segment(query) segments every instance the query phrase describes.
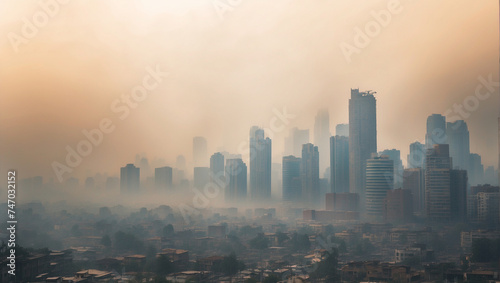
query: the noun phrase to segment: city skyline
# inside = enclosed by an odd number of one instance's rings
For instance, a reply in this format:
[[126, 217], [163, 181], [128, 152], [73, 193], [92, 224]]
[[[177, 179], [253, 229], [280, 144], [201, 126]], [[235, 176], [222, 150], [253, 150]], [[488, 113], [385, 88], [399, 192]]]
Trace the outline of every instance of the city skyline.
[[[283, 130], [273, 134], [273, 162], [280, 162], [284, 148], [284, 140], [289, 128], [309, 129], [312, 142], [314, 117], [319, 108], [327, 108], [330, 114], [330, 132], [334, 133], [333, 125], [349, 122], [347, 107], [350, 87], [377, 91], [378, 149], [400, 149], [402, 157], [408, 155], [408, 144], [417, 141], [424, 142], [425, 118], [433, 113], [441, 113], [452, 123], [455, 116], [467, 122], [470, 133], [471, 152], [480, 153], [486, 166], [498, 165], [497, 124], [498, 88], [473, 111], [463, 108], [461, 116], [453, 105], [462, 105], [481, 83], [498, 78], [498, 31], [496, 3], [487, 1], [472, 3], [464, 1], [425, 3], [401, 2], [401, 9], [370, 43], [347, 62], [339, 47], [342, 42], [353, 44], [356, 28], [361, 28], [374, 19], [371, 13], [387, 9], [386, 2], [380, 1], [371, 5], [343, 4], [336, 3], [307, 5], [296, 2], [274, 7], [252, 2], [239, 5], [221, 21], [212, 7], [194, 6], [187, 14], [200, 20], [198, 25], [180, 16], [165, 24], [176, 28], [164, 30], [157, 27], [166, 20], [159, 17], [165, 9], [152, 9], [151, 5], [125, 4], [118, 9], [109, 3], [84, 6], [80, 3], [61, 7], [60, 13], [32, 39], [21, 45], [16, 54], [7, 38], [0, 51], [5, 61], [1, 68], [3, 93], [0, 116], [4, 137], [0, 144], [0, 150], [5, 153], [0, 165], [0, 171], [15, 166], [27, 177], [38, 176], [57, 179], [50, 164], [55, 161], [63, 163], [67, 154], [66, 145], [74, 148], [84, 137], [82, 130], [98, 129], [101, 119], [110, 118], [115, 128], [74, 170], [71, 176], [82, 178], [101, 172], [117, 175], [117, 168], [131, 162], [137, 153], [144, 154], [151, 160], [164, 160], [164, 165], [173, 166], [177, 155], [182, 154], [191, 163], [191, 141], [194, 136], [204, 136], [208, 142], [208, 154], [219, 151], [219, 147], [238, 154], [238, 147], [247, 140], [247, 129], [253, 125], [268, 127], [271, 119], [276, 116], [274, 109], [296, 115]], [[168, 73], [146, 99], [138, 104], [123, 121], [109, 107], [122, 93], [126, 94], [148, 74], [147, 68]], [[36, 5], [5, 2], [1, 4], [11, 12], [1, 19], [2, 31], [20, 33], [23, 17], [30, 17]], [[261, 31], [262, 35], [255, 43], [262, 48], [250, 49], [232, 39], [236, 32], [251, 36]], [[122, 31], [107, 39], [104, 35], [118, 28], [108, 17], [119, 19], [128, 13], [135, 16], [138, 20], [120, 26]], [[266, 10], [263, 23], [277, 17], [276, 26], [247, 24], [255, 10]], [[45, 30], [59, 33], [58, 41], [69, 50], [54, 55], [51, 50], [57, 47]], [[417, 30], [413, 28], [415, 20], [430, 10], [439, 18], [427, 17], [427, 23]], [[93, 13], [99, 25], [93, 25], [76, 13], [77, 9]], [[351, 11], [360, 17], [353, 18], [317, 17], [323, 13], [341, 15]], [[196, 35], [200, 30], [208, 33], [199, 39], [185, 39], [184, 34]], [[394, 117], [405, 117], [412, 125], [395, 124]], [[159, 46], [144, 56], [144, 46], [150, 44]], [[72, 28], [81, 28], [84, 32], [79, 35], [71, 33]], [[207, 41], [216, 42], [212, 47], [200, 49]], [[184, 54], [203, 64], [192, 69], [195, 64]], [[293, 19], [289, 16], [300, 10], [301, 17]], [[265, 77], [252, 78], [258, 72], [264, 72]], [[295, 27], [293, 35], [286, 32], [290, 27]], [[154, 25], [153, 34], [144, 32]], [[303, 40], [315, 35], [317, 41]], [[410, 42], [420, 42], [417, 50]], [[276, 54], [275, 49], [291, 51]], [[455, 13], [445, 12], [452, 5]], [[184, 44], [192, 47], [182, 52]], [[100, 45], [99, 50], [94, 53], [94, 45]], [[113, 157], [102, 161], [102, 155]], [[483, 85], [483, 94], [490, 90]], [[395, 43], [391, 38], [404, 39]], [[295, 38], [308, 43], [296, 43]], [[134, 34], [142, 39], [134, 41]], [[236, 77], [230, 73], [243, 73]], [[482, 30], [480, 37], [475, 30]], [[298, 70], [297, 76], [290, 70]]]

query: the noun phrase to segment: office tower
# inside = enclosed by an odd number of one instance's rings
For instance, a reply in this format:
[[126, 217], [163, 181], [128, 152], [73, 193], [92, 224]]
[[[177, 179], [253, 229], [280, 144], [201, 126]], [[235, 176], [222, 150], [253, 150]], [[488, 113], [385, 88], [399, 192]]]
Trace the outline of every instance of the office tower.
[[433, 147], [427, 150], [426, 160], [425, 177], [426, 203], [426, 215], [429, 220], [442, 221], [449, 221], [451, 216], [450, 197], [450, 168], [452, 168], [452, 163], [449, 154], [449, 145], [445, 144], [435, 144]]
[[497, 180], [496, 172], [493, 166], [488, 166], [484, 172], [484, 182], [482, 183], [494, 185], [498, 185]]
[[477, 193], [477, 219], [480, 223], [487, 224], [492, 228], [497, 227], [500, 223], [499, 205], [500, 201], [500, 193], [496, 192], [496, 193], [492, 192], [488, 193], [484, 192]]
[[394, 187], [397, 188], [401, 188], [403, 180], [403, 170], [404, 170], [402, 162], [401, 157], [400, 151], [396, 149], [392, 149], [388, 150], [385, 150], [379, 153], [381, 155], [387, 155], [394, 163]]
[[336, 135], [330, 138], [330, 184], [332, 193], [336, 193], [349, 192], [349, 137]]
[[436, 144], [447, 144], [446, 137], [446, 122], [445, 117], [439, 114], [432, 114], [427, 118], [426, 131], [426, 137], [425, 135], [426, 143], [426, 149], [432, 148]]
[[319, 205], [320, 201], [319, 161], [319, 154], [318, 147], [310, 143], [303, 145], [302, 151], [301, 168], [302, 196], [303, 201], [307, 208], [313, 208]]
[[472, 153], [470, 154], [469, 165], [469, 172], [470, 184], [474, 186], [483, 183], [484, 172], [484, 168], [481, 160], [481, 156], [478, 154]]
[[460, 169], [464, 170], [468, 170], [469, 166], [469, 157], [470, 153], [469, 138], [469, 133], [467, 125], [465, 121], [461, 120], [458, 120], [454, 122], [448, 122], [446, 125], [446, 131], [447, 141], [449, 145], [450, 149], [450, 157], [452, 158], [454, 167]]
[[252, 200], [257, 201], [269, 201], [271, 197], [271, 172], [272, 144], [271, 139], [264, 136], [264, 130], [255, 126], [250, 129], [250, 191]]
[[318, 151], [320, 155], [319, 159], [320, 165], [320, 172], [324, 172], [329, 165], [329, 160], [328, 156], [329, 148], [329, 139], [331, 135], [329, 125], [329, 113], [327, 109], [322, 109], [317, 112], [315, 119], [314, 130], [314, 144], [318, 147]]
[[467, 211], [468, 219], [473, 222], [477, 221], [483, 224], [488, 224], [494, 227], [500, 224], [499, 206], [500, 200], [500, 187], [496, 186], [486, 185], [480, 185], [471, 187], [471, 194], [467, 198]]
[[225, 158], [223, 154], [219, 152], [213, 154], [210, 158], [210, 181], [214, 187], [214, 188], [218, 188], [218, 191], [221, 192], [221, 196], [222, 194], [222, 189], [225, 188], [225, 181], [226, 183], [224, 172]]
[[167, 166], [163, 167], [155, 168], [155, 185], [156, 189], [161, 190], [169, 190], [173, 188], [173, 170], [170, 166]]
[[297, 128], [298, 127], [295, 127], [290, 130], [289, 136], [285, 139], [285, 154], [290, 155], [299, 156], [301, 155], [302, 145], [308, 143], [309, 143], [309, 130], [307, 129], [302, 130]]
[[467, 215], [467, 189], [468, 179], [466, 170], [451, 170], [450, 175], [450, 202], [451, 218], [452, 220], [461, 221], [461, 222], [466, 221]]
[[139, 192], [140, 188], [140, 169], [132, 164], [128, 164], [124, 167], [121, 167], [120, 172], [120, 189], [122, 193], [128, 193]]
[[392, 190], [389, 190], [384, 201], [384, 220], [393, 223], [401, 223], [411, 221], [413, 218], [413, 202], [412, 195], [411, 191], [403, 189], [396, 189]]
[[194, 167], [194, 176], [193, 183], [194, 187], [200, 190], [202, 189], [209, 183], [210, 179], [210, 168], [208, 167]]
[[202, 167], [207, 165], [208, 161], [207, 146], [207, 142], [205, 138], [203, 137], [194, 137], [193, 140], [193, 163], [194, 167]]
[[282, 164], [280, 163], [272, 163], [271, 166], [271, 194], [273, 198], [281, 199], [282, 197]]
[[407, 157], [407, 168], [424, 168], [425, 163], [426, 151], [425, 145], [417, 141], [415, 142], [410, 144], [410, 148], [409, 153]]
[[335, 130], [335, 135], [340, 136], [348, 137], [349, 135], [349, 124], [337, 124]]
[[283, 179], [282, 185], [283, 191], [283, 200], [295, 203], [298, 203], [302, 198], [302, 185], [300, 176], [301, 172], [300, 168], [301, 162], [301, 158], [296, 157], [291, 155], [289, 156], [284, 156], [283, 159], [282, 173]]
[[371, 159], [367, 159], [366, 170], [366, 213], [367, 217], [378, 219], [382, 218], [384, 209], [384, 200], [388, 190], [392, 190], [394, 187], [394, 162], [389, 157], [384, 155], [379, 157], [374, 153]]
[[330, 193], [326, 194], [325, 210], [334, 211], [359, 211], [359, 195], [352, 193], [345, 192], [347, 193]]
[[349, 184], [351, 193], [358, 193], [362, 204], [364, 203], [365, 189], [366, 160], [371, 159], [371, 154], [377, 152], [376, 108], [376, 100], [372, 91], [362, 92], [357, 89], [351, 89], [351, 97], [349, 101], [349, 176], [350, 180]]
[[410, 168], [404, 170], [403, 177], [403, 184], [402, 189], [408, 190], [412, 193], [413, 203], [413, 209], [415, 213], [419, 214], [423, 214], [425, 207], [425, 174], [424, 169], [420, 168]]
[[240, 159], [227, 159], [225, 169], [225, 174], [227, 182], [225, 193], [225, 199], [226, 203], [229, 203], [239, 201], [244, 201], [247, 196], [247, 167], [245, 163]]

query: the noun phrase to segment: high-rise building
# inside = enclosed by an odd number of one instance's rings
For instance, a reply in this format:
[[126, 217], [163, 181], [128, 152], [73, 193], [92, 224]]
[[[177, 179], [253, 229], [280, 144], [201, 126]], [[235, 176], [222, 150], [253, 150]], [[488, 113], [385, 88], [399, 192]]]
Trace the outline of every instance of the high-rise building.
[[451, 219], [462, 222], [466, 221], [467, 215], [467, 191], [468, 179], [466, 170], [451, 170], [450, 175], [450, 201]]
[[500, 189], [498, 186], [484, 185], [479, 185], [477, 186], [472, 186], [470, 191], [470, 195], [467, 196], [467, 216], [468, 220], [474, 222], [478, 221], [487, 224], [491, 224], [496, 225], [500, 224], [500, 223], [495, 223], [495, 219], [498, 219], [499, 205], [499, 201], [494, 202], [494, 200], [500, 196]]
[[122, 193], [128, 193], [139, 192], [140, 188], [140, 169], [132, 164], [128, 164], [124, 167], [121, 167], [120, 174], [120, 189]]
[[345, 136], [341, 136], [337, 135], [330, 138], [330, 184], [332, 193], [336, 193], [349, 192], [349, 138]]
[[451, 199], [450, 190], [451, 172], [452, 163], [449, 154], [449, 145], [445, 144], [435, 144], [433, 147], [427, 150], [425, 176], [426, 204], [426, 215], [428, 219], [436, 221], [448, 221], [451, 217]]
[[366, 171], [366, 215], [370, 218], [381, 219], [384, 211], [384, 200], [388, 191], [394, 189], [394, 162], [385, 155], [379, 157], [375, 152], [372, 158], [367, 160]]
[[314, 144], [318, 147], [320, 167], [320, 172], [324, 172], [329, 165], [329, 139], [331, 135], [329, 125], [329, 113], [327, 109], [322, 109], [318, 111], [318, 112], [315, 118], [314, 131]]
[[335, 130], [336, 128], [335, 135], [340, 136], [348, 137], [349, 135], [349, 124], [337, 124]]
[[472, 153], [470, 154], [469, 165], [469, 172], [470, 184], [474, 186], [483, 183], [484, 173], [484, 168], [481, 160], [481, 156], [478, 154]]
[[425, 164], [426, 151], [425, 146], [425, 145], [417, 141], [415, 142], [410, 144], [409, 155], [408, 153], [407, 160], [407, 168], [424, 168]]
[[349, 164], [350, 192], [359, 194], [362, 204], [364, 203], [365, 187], [366, 161], [371, 158], [372, 153], [377, 153], [377, 147], [376, 112], [376, 100], [372, 91], [362, 92], [357, 89], [351, 89], [351, 97], [349, 101]]
[[305, 205], [309, 208], [313, 208], [319, 205], [321, 200], [320, 195], [319, 165], [319, 154], [318, 147], [310, 143], [303, 145], [302, 154], [301, 167], [302, 197]]
[[272, 155], [272, 143], [270, 138], [264, 136], [264, 130], [255, 126], [250, 129], [250, 192], [252, 200], [257, 201], [268, 201], [271, 197], [271, 179], [272, 161], [271, 163]]
[[300, 202], [302, 198], [302, 185], [300, 176], [301, 172], [300, 168], [301, 162], [301, 158], [293, 156], [283, 156], [282, 176], [283, 180], [282, 184], [283, 194], [283, 200], [291, 202], [296, 203]]
[[449, 145], [450, 149], [450, 156], [453, 161], [453, 166], [458, 169], [467, 170], [469, 169], [469, 158], [470, 152], [469, 137], [469, 133], [467, 125], [465, 121], [461, 120], [458, 120], [454, 122], [448, 122], [446, 125], [446, 131], [447, 141]]
[[485, 169], [484, 174], [484, 182], [482, 183], [494, 185], [498, 185], [497, 180], [496, 172], [493, 166], [489, 166]]
[[199, 167], [206, 166], [208, 162], [207, 146], [207, 142], [205, 138], [203, 137], [194, 137], [193, 140], [193, 163], [194, 167]]
[[173, 171], [171, 167], [165, 166], [166, 167], [155, 168], [155, 183], [156, 189], [164, 190], [168, 189], [172, 189], [173, 179]]
[[385, 155], [389, 157], [389, 159], [393, 160], [394, 164], [394, 187], [396, 188], [400, 188], [402, 187], [403, 177], [403, 170], [404, 170], [402, 162], [401, 157], [400, 151], [396, 149], [387, 149], [389, 150], [384, 150], [379, 153], [379, 155]]
[[194, 176], [193, 183], [194, 187], [200, 190], [201, 190], [209, 183], [210, 179], [210, 168], [208, 167], [194, 167]]
[[446, 144], [446, 121], [445, 117], [439, 114], [432, 114], [427, 118], [426, 131], [426, 137], [425, 135], [426, 143], [426, 149], [432, 148], [436, 144]]
[[386, 197], [384, 200], [384, 220], [390, 222], [397, 223], [397, 222], [401, 223], [411, 221], [413, 217], [413, 202], [412, 195], [411, 191], [403, 189], [395, 189], [393, 190], [388, 190]]
[[245, 163], [240, 159], [227, 159], [225, 169], [225, 174], [227, 182], [225, 193], [225, 199], [226, 203], [229, 203], [239, 201], [244, 201], [247, 196], [247, 167]]
[[302, 145], [308, 143], [309, 143], [309, 130], [307, 129], [302, 130], [297, 128], [298, 127], [295, 127], [290, 130], [289, 136], [285, 139], [285, 154], [290, 155], [296, 156], [300, 156], [301, 155]]
[[423, 214], [425, 207], [425, 174], [424, 169], [420, 168], [410, 168], [404, 170], [403, 177], [403, 184], [402, 189], [408, 190], [412, 193], [413, 203], [413, 209], [415, 213], [419, 214]]
[[225, 176], [224, 171], [225, 159], [223, 154], [219, 152], [213, 154], [210, 158], [210, 181], [214, 187], [218, 189], [218, 191], [222, 193], [222, 191], [225, 186]]

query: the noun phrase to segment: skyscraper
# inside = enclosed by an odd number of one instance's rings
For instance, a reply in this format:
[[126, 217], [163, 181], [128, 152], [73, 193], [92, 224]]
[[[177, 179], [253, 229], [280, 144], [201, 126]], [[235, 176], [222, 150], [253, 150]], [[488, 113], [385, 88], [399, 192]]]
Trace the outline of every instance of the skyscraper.
[[301, 172], [300, 168], [301, 164], [301, 158], [293, 156], [283, 156], [282, 176], [283, 180], [282, 186], [283, 192], [283, 200], [295, 203], [298, 203], [302, 198], [302, 185], [300, 176]]
[[450, 157], [452, 157], [454, 167], [464, 170], [469, 170], [469, 158], [470, 152], [469, 137], [469, 133], [467, 125], [465, 121], [461, 120], [458, 120], [454, 122], [448, 122], [446, 125], [446, 131], [447, 141], [449, 145], [450, 149]]
[[307, 129], [302, 130], [297, 128], [298, 127], [295, 127], [290, 130], [289, 136], [286, 138], [285, 143], [285, 154], [297, 156], [301, 156], [302, 145], [308, 143], [309, 143], [309, 130]]
[[451, 170], [450, 175], [450, 201], [451, 219], [462, 222], [466, 220], [467, 216], [467, 189], [468, 179], [466, 170]]
[[225, 193], [225, 199], [226, 203], [229, 203], [239, 201], [244, 201], [247, 196], [247, 166], [242, 160], [238, 158], [239, 159], [227, 159], [225, 169], [225, 174], [227, 182]]
[[425, 135], [426, 143], [426, 149], [432, 148], [436, 144], [446, 144], [446, 121], [445, 117], [439, 114], [433, 114], [428, 116], [427, 120], [426, 129], [426, 137]]
[[341, 136], [337, 135], [330, 138], [330, 177], [331, 181], [330, 184], [332, 193], [338, 193], [349, 192], [349, 138], [345, 136]]
[[208, 162], [207, 147], [207, 142], [205, 138], [203, 137], [194, 137], [193, 140], [193, 163], [194, 167], [197, 167], [206, 166]]
[[173, 171], [171, 167], [165, 166], [166, 167], [155, 168], [155, 188], [161, 190], [172, 189], [173, 175]]
[[349, 135], [349, 124], [337, 124], [335, 129], [335, 135], [340, 136], [348, 137]]
[[484, 167], [482, 163], [482, 159], [480, 155], [479, 154], [471, 153], [469, 158], [469, 176], [470, 184], [474, 186], [482, 183], [483, 182], [484, 174]]
[[367, 160], [366, 169], [366, 215], [370, 218], [380, 219], [383, 215], [384, 209], [384, 200], [388, 191], [394, 189], [394, 163], [386, 154], [379, 157], [374, 153], [372, 158]]
[[357, 89], [351, 89], [351, 97], [349, 101], [349, 164], [350, 192], [359, 194], [363, 208], [364, 199], [366, 164], [366, 160], [371, 159], [371, 154], [377, 152], [376, 108], [376, 100], [372, 91], [362, 92]]
[[425, 176], [426, 204], [426, 215], [428, 219], [438, 221], [448, 221], [451, 217], [451, 206], [450, 181], [451, 174], [450, 169], [452, 166], [451, 159], [449, 155], [449, 145], [445, 144], [435, 144], [433, 147], [427, 150]]
[[302, 193], [302, 197], [305, 204], [307, 208], [314, 208], [319, 205], [321, 200], [320, 195], [319, 165], [319, 154], [318, 147], [310, 143], [303, 145], [302, 152], [301, 166], [300, 167], [301, 171]]
[[122, 193], [135, 193], [139, 192], [140, 188], [140, 169], [136, 167], [132, 164], [128, 164], [124, 167], [121, 167], [120, 174], [120, 189]]
[[272, 165], [271, 161], [272, 155], [272, 143], [270, 138], [264, 136], [264, 130], [255, 126], [250, 129], [250, 192], [253, 201], [268, 201], [271, 197], [271, 173]]
[[423, 214], [425, 206], [425, 174], [424, 169], [420, 168], [409, 168], [404, 170], [403, 177], [403, 184], [402, 188], [411, 191], [413, 198], [413, 207], [414, 211], [418, 214]]
[[225, 159], [223, 154], [219, 152], [213, 154], [210, 158], [210, 182], [221, 191], [225, 186], [225, 174], [224, 165]]
[[426, 151], [425, 145], [417, 141], [415, 142], [410, 144], [409, 153], [407, 157], [407, 168], [424, 168], [425, 163]]
[[392, 149], [388, 150], [384, 150], [379, 154], [381, 155], [385, 155], [389, 157], [389, 159], [393, 160], [394, 164], [394, 187], [397, 188], [401, 188], [403, 180], [403, 171], [404, 169], [402, 163], [400, 151], [396, 149]]
[[329, 113], [327, 109], [322, 109], [317, 112], [315, 119], [314, 130], [314, 144], [318, 147], [320, 167], [320, 172], [325, 172], [325, 170], [329, 165], [329, 139], [331, 135], [329, 125]]

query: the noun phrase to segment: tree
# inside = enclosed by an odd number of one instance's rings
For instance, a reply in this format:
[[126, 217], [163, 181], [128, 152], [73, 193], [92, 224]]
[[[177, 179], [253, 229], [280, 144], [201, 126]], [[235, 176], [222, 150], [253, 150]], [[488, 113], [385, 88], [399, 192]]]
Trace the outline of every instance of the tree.
[[115, 240], [115, 248], [120, 251], [128, 251], [141, 252], [143, 249], [144, 243], [138, 239], [138, 238], [131, 234], [126, 233], [121, 231], [117, 231], [114, 236]]
[[112, 243], [110, 238], [109, 235], [104, 235], [101, 240], [101, 244], [107, 248], [111, 247], [111, 245]]
[[338, 282], [338, 249], [332, 249], [332, 251], [327, 253], [325, 259], [318, 263], [315, 270], [311, 274], [311, 278], [317, 279], [322, 278], [326, 279], [326, 282]]
[[249, 241], [250, 246], [255, 249], [266, 249], [268, 246], [268, 240], [264, 235], [263, 233], [259, 233], [257, 236]]
[[310, 237], [306, 234], [302, 234], [294, 233], [290, 242], [291, 242], [291, 246], [292, 250], [297, 251], [306, 251], [310, 249], [311, 244], [309, 238]]

